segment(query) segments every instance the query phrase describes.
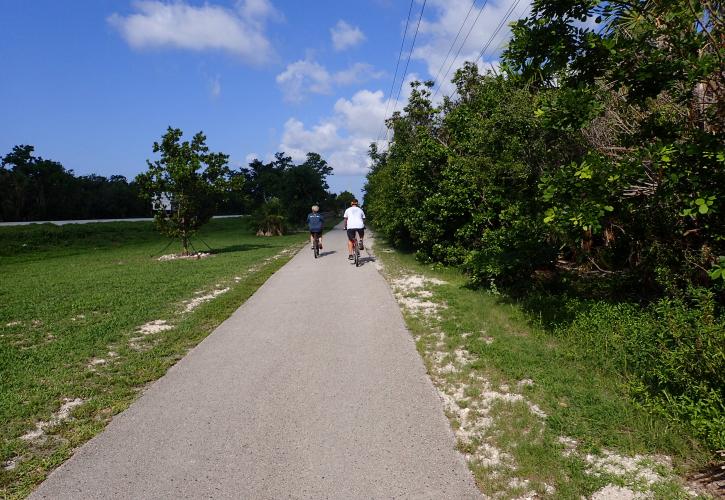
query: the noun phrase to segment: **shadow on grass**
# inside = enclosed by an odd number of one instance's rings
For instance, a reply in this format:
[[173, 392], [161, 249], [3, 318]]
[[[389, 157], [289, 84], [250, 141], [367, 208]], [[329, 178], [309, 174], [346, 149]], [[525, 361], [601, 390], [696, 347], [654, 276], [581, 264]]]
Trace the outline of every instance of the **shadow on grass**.
[[264, 244], [239, 244], [218, 248], [212, 248], [212, 253], [217, 254], [239, 252], [243, 252], [247, 251], [260, 249], [265, 248], [272, 248], [272, 245]]

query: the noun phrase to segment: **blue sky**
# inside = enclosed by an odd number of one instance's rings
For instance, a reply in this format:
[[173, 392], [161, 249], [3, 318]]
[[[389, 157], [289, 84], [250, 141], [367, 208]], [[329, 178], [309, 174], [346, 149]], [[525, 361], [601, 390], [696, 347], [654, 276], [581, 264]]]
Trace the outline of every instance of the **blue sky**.
[[[376, 140], [382, 123], [410, 4], [409, 0], [174, 0], [106, 1], [91, 0], [2, 0], [0, 7], [0, 60], [4, 64], [0, 83], [0, 156], [8, 153], [15, 144], [35, 145], [37, 155], [59, 161], [77, 174], [124, 175], [130, 179], [146, 168], [146, 159], [153, 159], [152, 146], [169, 125], [183, 129], [187, 136], [203, 130], [211, 150], [228, 153], [232, 167], [244, 166], [253, 156], [265, 160], [281, 150], [300, 160], [308, 150], [321, 153], [335, 169], [329, 183], [333, 192], [349, 190], [360, 196], [368, 163], [366, 153], [369, 143]], [[432, 79], [453, 65], [447, 80], [463, 61], [475, 59], [490, 39], [480, 64], [493, 67], [508, 36], [507, 26], [490, 38], [513, 4], [509, 21], [527, 11], [526, 1], [440, 0], [426, 0], [420, 29], [405, 79]], [[414, 0], [406, 46], [393, 94], [395, 98], [423, 0]], [[400, 103], [390, 102], [387, 115], [403, 106], [407, 89], [405, 85]], [[450, 85], [443, 84], [440, 95], [450, 92]]]

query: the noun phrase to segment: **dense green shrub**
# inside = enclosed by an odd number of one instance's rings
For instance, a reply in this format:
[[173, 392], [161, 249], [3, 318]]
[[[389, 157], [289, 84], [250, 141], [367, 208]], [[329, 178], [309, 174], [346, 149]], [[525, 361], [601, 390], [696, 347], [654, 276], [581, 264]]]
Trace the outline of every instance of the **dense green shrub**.
[[372, 147], [365, 204], [377, 230], [396, 245], [415, 251], [418, 259], [459, 266], [477, 286], [491, 286], [532, 304], [532, 296], [552, 294], [559, 309], [541, 310], [542, 316], [567, 318], [557, 331], [577, 344], [593, 364], [624, 373], [637, 400], [654, 410], [688, 423], [711, 447], [724, 447], [725, 335], [721, 308], [725, 305], [725, 153], [721, 137], [725, 129], [725, 49], [711, 41], [722, 39], [725, 23], [712, 11], [718, 4], [673, 2], [569, 2], [534, 0], [531, 15], [513, 24], [513, 37], [502, 59], [502, 74], [479, 74], [476, 65], [467, 63], [454, 75], [455, 94], [436, 106], [430, 101], [431, 82], [414, 82], [408, 105], [387, 122], [394, 135], [385, 152]]
[[570, 300], [567, 306], [575, 312], [573, 321], [557, 328], [555, 332], [577, 346], [575, 352], [582, 356], [595, 367], [624, 374], [635, 399], [655, 412], [689, 424], [696, 435], [714, 449], [725, 449], [725, 320], [715, 318], [713, 295], [705, 289], [691, 290], [690, 305], [680, 299], [662, 299], [646, 308], [636, 304]]

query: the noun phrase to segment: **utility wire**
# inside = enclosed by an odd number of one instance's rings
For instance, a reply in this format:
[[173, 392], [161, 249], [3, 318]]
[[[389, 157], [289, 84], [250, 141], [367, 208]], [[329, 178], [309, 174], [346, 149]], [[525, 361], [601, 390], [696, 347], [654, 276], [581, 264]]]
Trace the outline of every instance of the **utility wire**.
[[[396, 110], [397, 105], [407, 73], [408, 68], [417, 37], [418, 32], [425, 7], [427, 0], [424, 0], [419, 16], [415, 32], [406, 63], [405, 69], [403, 73], [402, 73], [400, 85], [396, 100], [393, 106], [393, 110], [392, 114], [394, 114]], [[388, 132], [386, 129], [386, 141], [388, 136]]]
[[477, 15], [469, 29], [465, 37], [452, 61], [439, 85], [431, 99], [432, 102], [442, 88], [442, 81], [445, 81], [458, 56], [465, 45], [466, 42], [476, 24], [486, 5], [488, 0], [484, 0], [484, 1]]
[[401, 41], [401, 46], [400, 46], [398, 59], [396, 64], [394, 77], [391, 83], [391, 87], [389, 91], [389, 96], [386, 105], [383, 122], [380, 127], [376, 142], [380, 141], [382, 134], [382, 130], [385, 125], [385, 119], [387, 116], [388, 108], [392, 97], [392, 93], [396, 82], [399, 65], [401, 60], [403, 51], [404, 43], [406, 37], [414, 0], [411, 0], [408, 15], [402, 40]]
[[438, 78], [445, 64], [448, 60], [449, 55], [451, 54], [452, 50], [456, 43], [470, 15], [470, 13], [474, 6], [475, 6], [476, 0], [473, 0], [465, 17], [452, 43], [451, 44], [445, 57], [441, 64], [433, 81], [438, 83]]
[[476, 60], [477, 61], [482, 58], [485, 52], [489, 47], [492, 42], [496, 36], [509, 19], [513, 11], [520, 2], [520, 0], [516, 0], [511, 6], [508, 10], [499, 24], [496, 29], [488, 40], [484, 47], [483, 47]]
[[[476, 63], [481, 58], [501, 29], [509, 19], [513, 11], [520, 2], [520, 0], [516, 0], [510, 7], [506, 12], [499, 23], [494, 31], [489, 38], [476, 59]], [[457, 93], [457, 89], [455, 89], [451, 97], [452, 99]]]

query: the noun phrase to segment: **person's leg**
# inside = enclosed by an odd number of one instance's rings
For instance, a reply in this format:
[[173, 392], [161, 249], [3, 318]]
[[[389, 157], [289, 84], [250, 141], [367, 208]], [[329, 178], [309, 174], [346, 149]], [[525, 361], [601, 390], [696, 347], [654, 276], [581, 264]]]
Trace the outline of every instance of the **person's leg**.
[[311, 231], [310, 233], [310, 240], [311, 248], [314, 248], [314, 235]]
[[348, 242], [348, 258], [352, 258], [353, 248], [353, 239], [355, 236], [355, 231], [353, 230], [347, 230]]
[[360, 249], [364, 249], [363, 239], [364, 237], [364, 229], [359, 229], [358, 232], [360, 240], [359, 245], [360, 245]]

